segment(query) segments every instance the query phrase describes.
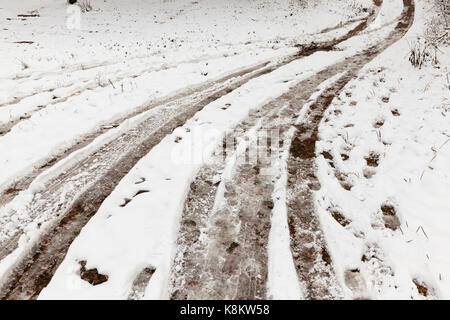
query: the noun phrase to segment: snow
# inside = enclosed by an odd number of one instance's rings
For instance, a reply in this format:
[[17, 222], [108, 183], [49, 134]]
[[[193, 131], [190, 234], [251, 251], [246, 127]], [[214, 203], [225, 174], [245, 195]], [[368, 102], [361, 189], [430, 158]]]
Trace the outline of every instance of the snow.
[[377, 17], [373, 23], [367, 28], [367, 31], [378, 29], [388, 24], [395, 22], [396, 18], [401, 14], [403, 7], [401, 1], [391, 0], [383, 0], [383, 4], [379, 13]]
[[[251, 110], [255, 110], [289, 90], [291, 86], [310, 75], [344, 59], [349, 53], [345, 51], [318, 52], [308, 57], [290, 63], [266, 75], [254, 79], [238, 89], [208, 105], [184, 125], [165, 138], [142, 159], [104, 202], [97, 213], [88, 223], [72, 244], [65, 259], [60, 266], [48, 286], [41, 292], [40, 299], [59, 298], [102, 298], [119, 299], [127, 297], [130, 288], [129, 283], [139, 272], [136, 266], [152, 265], [157, 269], [150, 283], [145, 298], [152, 299], [168, 298], [168, 280], [171, 261], [173, 257], [178, 224], [187, 190], [201, 164], [207, 162], [210, 154], [226, 132], [245, 118]], [[78, 274], [80, 260], [87, 260], [90, 265], [85, 267], [95, 266], [110, 277], [106, 283], [93, 287], [79, 286], [75, 284], [83, 282]], [[177, 155], [191, 155], [193, 150], [199, 145], [199, 136], [205, 140], [200, 143], [201, 152], [194, 152], [204, 156], [200, 161], [181, 161]], [[128, 198], [139, 189], [150, 190], [125, 207], [120, 207], [124, 198]], [[138, 185], [134, 184], [143, 176], [147, 181]], [[225, 110], [220, 108], [227, 103], [232, 105]], [[181, 137], [181, 141], [175, 142], [177, 137]], [[363, 41], [361, 47], [366, 47]]]
[[[257, 56], [252, 52], [239, 55], [208, 60], [207, 62], [185, 63], [166, 70], [145, 73], [124, 82], [123, 92], [120, 84], [116, 84], [115, 88], [109, 85], [90, 90], [60, 103], [48, 106], [12, 128], [10, 133], [0, 137], [0, 164], [3, 169], [0, 173], [0, 189], [4, 188], [17, 176], [28, 173], [33, 167], [43, 163], [75, 144], [84, 134], [133, 112], [137, 107], [147, 105], [154, 100], [175, 95], [184, 89], [216, 80], [227, 74], [294, 52], [291, 48], [272, 51], [260, 51]], [[6, 123], [18, 113], [17, 117], [21, 117], [22, 109], [17, 110], [15, 105], [0, 109], [0, 116]], [[27, 148], [23, 148], [21, 141], [27, 141]]]
[[[0, 128], [16, 120], [10, 132], [0, 135], [0, 190], [7, 188], [17, 179], [78, 142], [88, 133], [132, 113], [139, 107], [266, 61], [275, 61], [295, 53], [294, 44], [333, 38], [354, 27], [357, 23], [319, 35], [315, 33], [365, 15], [362, 8], [371, 6], [370, 0], [324, 2], [316, 1], [304, 8], [296, 1], [211, 1], [155, 1], [133, 0], [121, 7], [119, 0], [93, 1], [94, 11], [81, 14], [81, 30], [71, 30], [66, 27], [67, 7], [61, 0], [0, 1]], [[408, 35], [367, 65], [333, 102], [321, 125], [316, 160], [321, 188], [315, 195], [317, 208], [337, 276], [344, 290], [345, 298], [398, 299], [421, 299], [413, 280], [428, 287], [429, 298], [450, 299], [450, 256], [445, 246], [449, 241], [450, 215], [449, 194], [450, 186], [450, 99], [449, 92], [450, 52], [447, 46], [440, 55], [440, 69], [429, 66], [415, 70], [407, 60], [409, 42], [422, 34], [430, 11], [430, 2], [416, 0], [416, 19]], [[169, 276], [183, 204], [190, 184], [201, 166], [210, 161], [210, 155], [225, 133], [269, 101], [277, 98], [303, 79], [374, 44], [393, 30], [395, 18], [402, 12], [401, 0], [384, 0], [380, 13], [372, 25], [363, 33], [338, 45], [340, 51], [320, 52], [288, 64], [271, 73], [258, 77], [208, 105], [185, 124], [166, 137], [128, 173], [71, 245], [67, 255], [47, 287], [40, 294], [40, 299], [127, 299], [135, 277], [148, 265], [157, 268], [144, 295], [145, 299], [168, 299]], [[302, 294], [290, 253], [285, 203], [286, 181], [285, 155], [275, 166], [281, 175], [275, 185], [272, 225], [269, 242], [269, 296], [274, 299], [302, 299]], [[39, 193], [47, 179], [114, 138], [144, 117], [145, 113], [125, 122], [45, 171], [10, 203], [0, 209], [1, 236], [14, 231], [28, 202]], [[17, 249], [0, 262], [0, 275], [5, 275], [40, 235], [34, 222], [27, 226]], [[94, 268], [110, 277], [107, 282], [94, 287], [79, 278], [81, 260], [87, 260], [86, 269]], [[401, 227], [394, 230], [385, 227], [385, 217], [380, 209], [385, 204], [393, 207]], [[350, 191], [343, 189], [335, 175], [339, 171], [352, 186]], [[335, 210], [351, 223], [343, 228], [330, 213]], [[369, 167], [365, 158], [372, 153], [379, 155], [378, 167]], [[321, 155], [323, 150], [333, 154], [335, 170]], [[21, 19], [16, 15], [39, 11], [39, 17]], [[125, 198], [134, 198], [126, 207], [121, 207]], [[8, 216], [12, 207], [18, 212], [17, 216]], [[34, 44], [18, 44], [13, 42], [25, 40]], [[134, 197], [141, 190], [150, 191]], [[231, 104], [225, 111], [220, 107]]]
[[[0, 105], [0, 131], [11, 122], [18, 122], [7, 135], [0, 136], [0, 190], [8, 187], [19, 176], [26, 174], [76, 143], [87, 133], [161, 97], [167, 97], [191, 86], [213, 80], [225, 73], [295, 52], [294, 43], [312, 40], [311, 34], [330, 26], [335, 26], [358, 13], [362, 5], [352, 4], [355, 9], [336, 4], [327, 9], [325, 15], [316, 7], [300, 8], [298, 2], [276, 2], [254, 1], [244, 4], [239, 1], [229, 1], [225, 7], [214, 1], [198, 1], [197, 5], [189, 1], [166, 2], [156, 1], [130, 1], [118, 11], [118, 1], [94, 2], [94, 11], [82, 15], [82, 30], [69, 30], [61, 23], [66, 7], [59, 1], [30, 1], [25, 8], [21, 3], [1, 0], [0, 19], [9, 18], [0, 33], [4, 40], [0, 49], [1, 55]], [[41, 16], [24, 21], [16, 19], [15, 14], [35, 10], [36, 8]], [[31, 47], [11, 43], [11, 37], [36, 41], [41, 46]], [[148, 27], [148, 10], [161, 22]], [[111, 43], [127, 49], [128, 54], [110, 49]], [[124, 42], [123, 25], [127, 26], [127, 39], [134, 39], [132, 44]], [[142, 38], [151, 43], [150, 49], [142, 47]], [[29, 66], [23, 71], [17, 57]], [[328, 37], [335, 36], [336, 32], [331, 32]], [[8, 24], [13, 24], [13, 30], [9, 29]], [[245, 22], [246, 28], [240, 27]]]
[[[203, 155], [209, 155], [220, 140], [223, 134], [246, 117], [250, 111], [256, 109], [285, 92], [294, 84], [311, 73], [310, 65], [329, 65], [319, 55], [293, 62], [267, 75], [252, 80], [242, 87], [207, 106], [184, 125], [165, 138], [128, 174], [111, 195], [102, 205], [98, 212], [89, 222], [72, 245], [64, 261], [58, 269], [48, 287], [42, 291], [41, 298], [83, 298], [125, 298], [130, 288], [124, 284], [133, 279], [139, 271], [136, 266], [149, 264], [156, 267], [156, 271], [149, 287], [146, 298], [167, 298], [168, 277], [178, 228], [178, 222], [189, 185], [203, 161], [180, 161], [177, 156], [174, 161], [166, 161], [178, 154], [190, 154], [196, 136], [200, 136], [206, 140], [201, 143]], [[93, 265], [101, 265], [100, 270], [110, 275], [110, 281], [95, 287], [67, 287], [67, 283], [78, 283], [83, 282], [76, 273], [79, 259], [86, 260]], [[138, 188], [152, 191], [141, 195], [124, 208], [119, 207], [125, 197], [135, 194]], [[147, 181], [136, 186], [134, 182], [143, 176]], [[232, 103], [226, 111], [220, 108], [226, 103]], [[175, 144], [174, 139], [179, 136], [183, 139]], [[286, 78], [291, 81], [283, 82]]]
[[[181, 57], [192, 51], [208, 54], [212, 51], [232, 49], [238, 44], [247, 44], [242, 50], [247, 48], [281, 46], [307, 37], [307, 35], [338, 24], [354, 17], [355, 12], [363, 15], [362, 8], [370, 6], [370, 0], [361, 0], [351, 3], [340, 0], [325, 4], [313, 0], [308, 7], [303, 8], [300, 1], [281, 0], [271, 1], [258, 0], [254, 1], [229, 0], [225, 2], [217, 0], [202, 0], [198, 1], [184, 0], [171, 1], [151, 0], [130, 0], [124, 7], [122, 0], [92, 1], [94, 10], [81, 15], [81, 30], [65, 28], [69, 16], [66, 11], [65, 1], [54, 0], [38, 1], [18, 1], [0, 0], [0, 17], [3, 27], [0, 31], [0, 38], [3, 42], [0, 51], [2, 57], [0, 77], [7, 77], [27, 75], [39, 70], [43, 71], [56, 70], [73, 66], [98, 64], [108, 65], [131, 59], [147, 58], [155, 55], [176, 56]], [[35, 10], [40, 13], [40, 18], [28, 18], [25, 22], [15, 15]], [[36, 41], [30, 45], [14, 43], [14, 41]], [[30, 67], [24, 71], [21, 63], [18, 58]]]
[[[303, 299], [302, 291], [305, 290], [300, 287], [292, 257], [287, 219], [286, 195], [287, 177], [287, 160], [289, 156], [289, 147], [285, 147], [280, 158], [279, 157], [273, 167], [278, 169], [279, 178], [275, 182], [273, 197], [274, 207], [272, 212], [271, 227], [269, 238], [268, 253], [269, 258], [268, 265], [268, 291], [270, 299], [289, 300], [296, 300]], [[298, 119], [302, 119], [310, 106], [314, 104], [318, 97], [337, 79], [343, 75], [338, 74], [318, 86], [318, 90], [312, 95], [308, 104], [304, 106], [301, 113], [298, 115]], [[295, 128], [291, 128], [284, 138], [286, 142], [291, 141], [295, 132]], [[291, 146], [287, 142], [285, 146]]]
[[[334, 100], [321, 126], [317, 154], [318, 173], [322, 189], [316, 193], [316, 200], [320, 216], [335, 267], [348, 298], [393, 299], [422, 299], [413, 280], [428, 288], [428, 298], [449, 299], [449, 255], [445, 245], [449, 243], [450, 211], [449, 199], [450, 181], [450, 120], [448, 113], [449, 86], [446, 77], [450, 64], [448, 47], [439, 55], [441, 68], [435, 68], [430, 65], [420, 70], [412, 67], [406, 57], [409, 50], [408, 42], [423, 34], [424, 25], [429, 19], [429, 3], [417, 1], [415, 23], [405, 38], [391, 47], [362, 70], [358, 79], [350, 82], [339, 97]], [[400, 222], [400, 227], [394, 231], [385, 227], [381, 207], [385, 204], [393, 205]], [[362, 277], [361, 285], [352, 291], [344, 273], [357, 269]], [[345, 175], [353, 187], [349, 192], [342, 188], [335, 176], [336, 170]], [[351, 223], [343, 228], [329, 213], [335, 209]], [[375, 167], [368, 166], [365, 159], [372, 151], [380, 155], [379, 165]], [[322, 151], [331, 152], [336, 169], [332, 169], [321, 155]], [[345, 161], [341, 154], [346, 154], [349, 158]], [[368, 261], [362, 261], [363, 254]]]

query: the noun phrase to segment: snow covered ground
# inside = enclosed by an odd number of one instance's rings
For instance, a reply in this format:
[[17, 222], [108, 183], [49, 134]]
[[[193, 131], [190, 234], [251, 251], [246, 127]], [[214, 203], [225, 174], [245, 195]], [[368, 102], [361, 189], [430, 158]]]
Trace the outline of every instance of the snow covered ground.
[[[0, 241], [6, 241], [22, 228], [24, 232], [15, 251], [0, 261], [0, 277], [7, 275], [16, 260], [24, 255], [45, 228], [40, 222], [53, 220], [48, 216], [27, 217], [29, 203], [44, 191], [47, 178], [64, 172], [72, 164], [115, 138], [153, 111], [136, 116], [136, 111], [150, 104], [212, 83], [225, 76], [253, 66], [280, 61], [296, 54], [298, 45], [329, 40], [344, 35], [366, 17], [373, 1], [312, 1], [307, 5], [295, 0], [215, 1], [157, 1], [131, 0], [125, 6], [118, 0], [92, 1], [93, 10], [81, 14], [80, 29], [68, 29], [66, 23], [70, 14], [63, 0], [0, 1], [0, 177], [0, 192], [11, 190], [21, 178], [41, 170], [28, 189], [22, 191], [10, 202], [0, 207]], [[429, 63], [421, 69], [413, 68], [407, 58], [410, 46], [417, 36], [422, 36], [433, 9], [429, 1], [416, 0], [415, 21], [407, 36], [367, 65], [331, 104], [320, 126], [316, 152], [317, 175], [322, 188], [314, 193], [316, 206], [334, 269], [345, 298], [393, 299], [450, 298], [450, 255], [444, 246], [448, 243], [450, 180], [450, 49], [444, 46], [439, 53], [439, 68]], [[378, 15], [367, 29], [337, 46], [337, 50], [317, 52], [253, 79], [209, 104], [163, 139], [127, 174], [76, 238], [49, 284], [40, 294], [41, 299], [124, 299], [134, 296], [134, 283], [145, 270], [152, 270], [150, 283], [141, 288], [138, 297], [148, 299], [169, 299], [170, 275], [180, 218], [190, 185], [199, 169], [208, 162], [224, 134], [305, 79], [374, 45], [393, 31], [403, 8], [402, 0], [384, 0]], [[275, 166], [282, 176], [275, 185], [271, 238], [269, 245], [269, 297], [276, 299], [301, 299], [303, 287], [298, 283], [290, 252], [285, 210], [286, 178], [283, 174], [288, 148], [285, 154]], [[41, 168], [103, 126], [112, 129], [47, 170]], [[107, 282], [94, 286], [80, 278], [80, 264], [108, 276]], [[333, 78], [320, 85], [310, 103], [332, 82]], [[121, 120], [131, 116], [135, 117], [120, 125]], [[216, 180], [225, 179], [226, 172]]]
[[[328, 27], [333, 27], [358, 15], [366, 15], [356, 3], [342, 6], [339, 1], [325, 11], [316, 6], [303, 9], [296, 1], [276, 2], [254, 1], [243, 4], [239, 1], [231, 1], [224, 7], [214, 1], [141, 1], [127, 1], [127, 6], [119, 6], [119, 2], [93, 2], [94, 10], [81, 16], [81, 30], [68, 30], [64, 22], [67, 17], [65, 4], [60, 1], [41, 1], [0, 2], [0, 18], [5, 27], [0, 30], [0, 36], [3, 40], [1, 48], [0, 113], [0, 164], [3, 169], [0, 175], [0, 189], [11, 187], [16, 176], [26, 174], [77, 142], [95, 127], [107, 124], [156, 99], [173, 95], [183, 89], [210, 81], [250, 64], [254, 64], [295, 53], [294, 44], [308, 42], [314, 33]], [[33, 12], [36, 8], [40, 17], [20, 18], [15, 15]], [[158, 23], [149, 24], [148, 12], [157, 17]], [[13, 43], [24, 39], [34, 41], [33, 45]], [[27, 148], [23, 148], [20, 141], [27, 141]], [[329, 32], [328, 37], [335, 36], [338, 32]], [[150, 43], [143, 47], [143, 38]], [[110, 49], [120, 42], [117, 50]]]
[[348, 298], [391, 299], [419, 299], [424, 297], [446, 299], [450, 298], [450, 275], [449, 271], [450, 255], [446, 247], [450, 240], [448, 230], [450, 226], [450, 134], [449, 95], [450, 48], [443, 46], [438, 54], [439, 64], [436, 68], [430, 63], [421, 69], [412, 67], [407, 58], [410, 45], [419, 37], [423, 37], [425, 28], [432, 19], [430, 3], [417, 0], [415, 22], [405, 38], [394, 45], [362, 70], [358, 79], [351, 81], [339, 97], [333, 101], [320, 128], [320, 141], [317, 145], [317, 158], [318, 174], [322, 189], [316, 193], [317, 205], [333, 261]]
[[[72, 245], [66, 257], [47, 288], [42, 291], [41, 298], [105, 298], [122, 299], [128, 297], [133, 279], [148, 265], [156, 269], [145, 295], [149, 299], [168, 298], [168, 292], [170, 264], [173, 257], [173, 244], [176, 239], [179, 219], [189, 186], [200, 166], [204, 161], [208, 161], [211, 150], [220, 140], [223, 134], [245, 118], [251, 110], [257, 110], [269, 101], [274, 99], [306, 77], [374, 43], [377, 39], [372, 35], [361, 35], [358, 40], [352, 39], [342, 44], [343, 51], [331, 52], [319, 52], [307, 58], [293, 62], [268, 75], [251, 81], [240, 89], [210, 104], [190, 121], [167, 137], [143, 159], [137, 165], [103, 204], [96, 216], [92, 219]], [[101, 273], [108, 274], [111, 280], [102, 285], [93, 287], [81, 280], [78, 274], [80, 261], [88, 261], [88, 267], [97, 267]], [[191, 155], [192, 146], [198, 137], [206, 138], [201, 147], [203, 157], [191, 159], [189, 155], [180, 162], [166, 160], [175, 158], [173, 153]], [[293, 289], [289, 295], [289, 284], [287, 280], [283, 284], [285, 289], [275, 288], [272, 293], [274, 298], [295, 297], [299, 290]], [[125, 198], [131, 198], [140, 190], [151, 190], [142, 194], [124, 207], [121, 206]], [[388, 27], [378, 37], [388, 33], [393, 29]], [[230, 105], [225, 112], [221, 109], [223, 105]], [[135, 185], [143, 177], [145, 182]], [[152, 212], [149, 216], [148, 208], [152, 208]]]
[[[21, 77], [32, 74], [37, 71], [48, 72], [119, 64], [136, 66], [154, 56], [165, 57], [170, 61], [176, 58], [185, 60], [192, 54], [196, 56], [205, 56], [254, 50], [258, 48], [285, 47], [285, 44], [295, 43], [307, 39], [310, 35], [329, 27], [333, 27], [358, 15], [364, 15], [363, 8], [368, 8], [371, 4], [370, 0], [347, 1], [337, 0], [326, 4], [320, 1], [313, 1], [306, 8], [301, 1], [289, 0], [266, 1], [262, 0], [252, 1], [229, 0], [225, 2], [217, 0], [209, 1], [175, 0], [128, 0], [125, 7], [122, 0], [92, 1], [93, 10], [81, 15], [80, 29], [67, 29], [66, 23], [72, 13], [67, 13], [66, 1], [50, 0], [25, 0], [15, 1], [1, 0], [0, 5], [0, 17], [1, 21], [0, 38], [2, 42], [0, 53], [2, 58], [0, 78]], [[17, 14], [29, 14], [31, 11], [40, 17], [18, 17]], [[33, 44], [17, 44], [18, 41], [33, 41]]]

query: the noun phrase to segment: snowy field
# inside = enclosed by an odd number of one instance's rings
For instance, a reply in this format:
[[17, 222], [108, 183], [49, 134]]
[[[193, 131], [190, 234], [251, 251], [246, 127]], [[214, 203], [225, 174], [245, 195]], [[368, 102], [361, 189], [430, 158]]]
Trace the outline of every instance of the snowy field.
[[[215, 172], [205, 185], [214, 195], [199, 199], [200, 209], [210, 213], [198, 228], [198, 256], [205, 255], [205, 266], [213, 259], [226, 270], [227, 260], [253, 245], [239, 233], [248, 224], [240, 215], [227, 222], [219, 214], [229, 209], [230, 215], [269, 203], [268, 220], [270, 232], [264, 233], [263, 260], [255, 283], [264, 278], [262, 293], [252, 298], [283, 299], [308, 299], [317, 288], [334, 281], [329, 293], [314, 298], [339, 299], [450, 299], [450, 255], [448, 251], [450, 220], [450, 49], [443, 25], [431, 30], [443, 16], [435, 1], [418, 0], [411, 3], [402, 0], [308, 1], [285, 0], [265, 1], [165, 0], [91, 1], [92, 9], [77, 16], [63, 0], [0, 1], [0, 289], [0, 298], [83, 299], [166, 299], [176, 296], [176, 275], [186, 267], [183, 233], [191, 199], [201, 172]], [[319, 225], [311, 243], [303, 245], [323, 254], [309, 270], [331, 270], [331, 280], [305, 281], [296, 253], [289, 200], [293, 189], [289, 162], [292, 155], [291, 143], [306, 123], [317, 121], [314, 156], [310, 167], [319, 187], [303, 182], [310, 190], [298, 198], [298, 207], [310, 199]], [[254, 203], [245, 198], [245, 180], [251, 181], [253, 172], [244, 174], [240, 161], [267, 127], [278, 129], [284, 142], [276, 161], [256, 175], [267, 187], [254, 189]], [[421, 68], [414, 68], [408, 59], [416, 40], [430, 34], [441, 36], [435, 62], [430, 54]], [[78, 231], [66, 225], [64, 216], [98, 193], [91, 212]], [[237, 137], [236, 151], [222, 164], [215, 154], [226, 134]], [[228, 246], [228, 240], [215, 238], [219, 219], [233, 241], [225, 253], [215, 252], [214, 241]], [[156, 144], [125, 168], [123, 163], [154, 137]], [[49, 265], [47, 259], [27, 260], [37, 247], [58, 262]], [[41, 268], [49, 281], [35, 281], [29, 294], [26, 288]], [[323, 114], [310, 121], [316, 105], [326, 103]], [[229, 185], [237, 184], [243, 194], [230, 196]], [[225, 292], [205, 298], [240, 298]], [[120, 172], [114, 180], [101, 180], [113, 170]], [[375, 54], [376, 49], [389, 42], [385, 51]], [[64, 249], [47, 249], [52, 241]], [[348, 79], [340, 89], [340, 79]], [[410, 21], [411, 27], [400, 33]]]
[[324, 188], [316, 193], [317, 206], [333, 259], [340, 274], [342, 283], [346, 283], [348, 298], [389, 299], [421, 299], [416, 285], [427, 288], [427, 297], [448, 299], [450, 292], [449, 253], [445, 247], [450, 241], [448, 230], [450, 223], [450, 120], [449, 115], [450, 89], [448, 76], [450, 69], [450, 51], [448, 47], [442, 48], [438, 56], [439, 64], [434, 66], [429, 65], [421, 69], [413, 68], [407, 59], [398, 52], [406, 53], [417, 38], [423, 36], [429, 22], [433, 20], [432, 9], [429, 2], [417, 1], [415, 23], [403, 40], [394, 45], [363, 69], [358, 78], [349, 83], [343, 92], [332, 103], [320, 128], [320, 140], [317, 145], [317, 162], [319, 179]]
[[[0, 18], [3, 24], [0, 32], [2, 61], [1, 62], [1, 78], [18, 77], [39, 72], [74, 70], [98, 66], [102, 67], [121, 65], [122, 69], [127, 69], [130, 65], [137, 67], [149, 62], [149, 58], [157, 59], [164, 62], [188, 60], [246, 51], [252, 51], [262, 48], [284, 47], [288, 45], [309, 40], [309, 36], [326, 28], [336, 26], [353, 18], [364, 15], [363, 9], [372, 5], [370, 0], [347, 1], [337, 0], [326, 4], [319, 1], [312, 1], [307, 6], [296, 0], [256, 1], [246, 1], [232, 0], [228, 1], [154, 0], [128, 0], [124, 6], [122, 0], [92, 1], [93, 10], [81, 16], [80, 30], [66, 28], [72, 13], [67, 13], [66, 1], [48, 0], [21, 0], [15, 1], [1, 0], [0, 5]], [[19, 15], [38, 14], [38, 17], [19, 17]], [[32, 44], [16, 44], [21, 41], [32, 41]], [[102, 68], [97, 68], [98, 73], [108, 73]]]

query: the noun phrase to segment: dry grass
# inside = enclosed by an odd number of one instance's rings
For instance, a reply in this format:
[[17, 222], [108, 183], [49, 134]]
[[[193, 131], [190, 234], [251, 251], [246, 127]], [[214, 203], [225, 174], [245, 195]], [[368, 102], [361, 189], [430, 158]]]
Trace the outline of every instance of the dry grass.
[[417, 39], [410, 44], [409, 60], [414, 67], [420, 68], [430, 61], [433, 66], [438, 66], [439, 64], [438, 54], [443, 52], [439, 49], [443, 46], [448, 46], [450, 43], [450, 38], [447, 23], [447, 17], [442, 6], [436, 5], [435, 9], [435, 13], [430, 15], [423, 36], [418, 37]]

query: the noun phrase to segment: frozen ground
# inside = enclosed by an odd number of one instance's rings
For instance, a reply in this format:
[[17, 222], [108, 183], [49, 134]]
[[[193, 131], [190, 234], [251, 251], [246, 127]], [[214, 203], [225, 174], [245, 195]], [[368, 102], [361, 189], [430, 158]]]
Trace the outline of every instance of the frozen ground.
[[[439, 50], [439, 66], [428, 65], [421, 69], [413, 68], [405, 56], [412, 43], [419, 37], [423, 37], [425, 26], [433, 19], [431, 3], [417, 1], [416, 22], [403, 40], [394, 45], [362, 70], [358, 78], [349, 83], [341, 95], [333, 101], [320, 128], [320, 141], [317, 145], [317, 161], [319, 180], [323, 188], [315, 194], [318, 210], [336, 268], [348, 298], [395, 299], [440, 298], [448, 299], [450, 291], [449, 256], [444, 244], [450, 241], [448, 231], [450, 215], [449, 197], [450, 193], [450, 144], [449, 91], [450, 49], [444, 46]], [[423, 287], [421, 292], [417, 291], [418, 285]]]
[[[300, 1], [128, 1], [125, 7], [119, 0], [92, 1], [93, 10], [81, 15], [80, 31], [66, 28], [67, 6], [61, 1], [28, 1], [0, 1], [0, 73], [0, 285], [0, 298], [64, 298], [156, 299], [187, 296], [193, 298], [368, 298], [373, 299], [448, 298], [450, 294], [448, 242], [450, 176], [449, 49], [440, 46], [438, 67], [428, 63], [421, 69], [413, 68], [407, 58], [411, 43], [424, 32], [434, 9], [428, 1], [416, 0], [414, 23], [404, 38], [394, 43], [407, 29], [409, 1], [384, 0], [374, 12], [372, 1], [313, 1], [303, 6]], [[271, 150], [280, 156], [275, 162], [250, 169], [240, 162], [267, 128], [279, 131], [285, 146]], [[317, 126], [315, 154], [304, 171], [293, 177], [291, 139], [295, 146], [307, 123]], [[314, 242], [297, 242], [305, 218], [294, 226], [292, 202], [301, 210], [311, 205], [314, 217], [304, 229], [313, 235]], [[225, 133], [238, 141], [236, 150], [223, 162], [216, 155]], [[87, 218], [81, 223], [72, 219], [84, 211]], [[322, 261], [305, 261], [305, 251]], [[36, 250], [42, 254], [34, 261], [28, 257]], [[378, 52], [393, 43], [388, 49], [372, 60]], [[191, 253], [185, 246], [193, 242]]]
[[[316, 0], [307, 6], [302, 5], [302, 1], [286, 0], [266, 1], [262, 0], [252, 1], [229, 0], [224, 3], [220, 1], [162, 0], [128, 0], [125, 6], [121, 0], [92, 1], [94, 10], [81, 16], [80, 30], [70, 30], [65, 26], [68, 16], [65, 1], [49, 0], [25, 0], [15, 1], [1, 0], [0, 5], [0, 18], [2, 22], [0, 33], [2, 44], [0, 53], [3, 58], [1, 62], [1, 78], [29, 75], [37, 71], [59, 71], [67, 69], [119, 63], [136, 65], [154, 56], [165, 57], [170, 61], [175, 58], [185, 60], [192, 56], [205, 56], [246, 51], [262, 48], [280, 47], [308, 39], [309, 35], [365, 14], [362, 10], [372, 5], [370, 0], [347, 1], [338, 0], [325, 3]], [[37, 12], [39, 17], [23, 18], [16, 15]], [[17, 41], [33, 41], [33, 44], [16, 44]], [[29, 66], [25, 71], [22, 62]]]

